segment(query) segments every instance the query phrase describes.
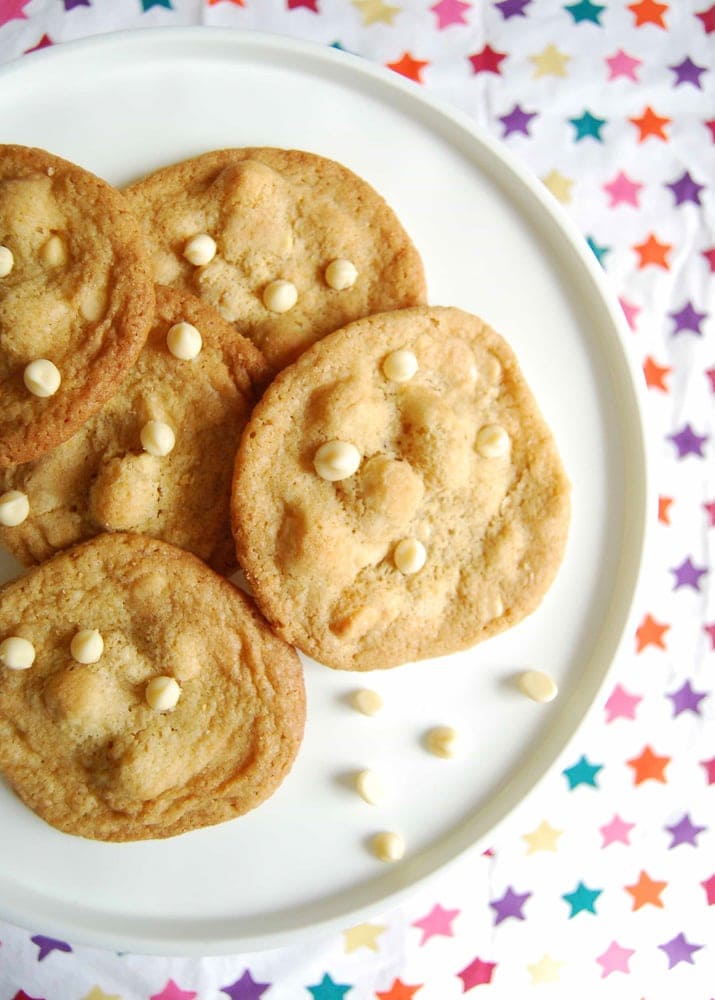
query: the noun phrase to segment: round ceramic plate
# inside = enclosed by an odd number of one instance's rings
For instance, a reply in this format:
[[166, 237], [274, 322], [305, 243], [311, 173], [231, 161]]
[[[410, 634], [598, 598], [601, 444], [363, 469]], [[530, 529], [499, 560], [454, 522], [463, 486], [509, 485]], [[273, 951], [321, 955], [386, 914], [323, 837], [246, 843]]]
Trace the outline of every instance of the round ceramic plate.
[[[465, 118], [427, 99], [418, 86], [341, 52], [263, 35], [199, 28], [131, 32], [99, 37], [31, 55], [0, 72], [0, 141], [41, 146], [121, 185], [163, 165], [221, 146], [299, 147], [338, 160], [368, 180], [392, 205], [423, 256], [431, 304], [454, 305], [481, 315], [510, 341], [555, 437], [574, 488], [572, 523], [565, 561], [541, 608], [516, 628], [463, 654], [367, 675], [342, 674], [306, 661], [309, 714], [305, 742], [294, 769], [276, 795], [251, 815], [167, 841], [114, 845], [69, 837], [42, 823], [1, 784], [0, 916], [77, 942], [159, 954], [208, 954], [281, 945], [311, 930], [348, 927], [366, 914], [376, 914], [469, 849], [481, 850], [563, 755], [612, 670], [623, 635], [630, 636], [632, 604], [642, 556], [647, 498], [644, 441], [633, 372], [624, 349], [624, 319], [606, 292], [596, 260], [543, 188]], [[527, 667], [545, 668], [559, 681], [560, 697], [548, 706], [535, 705], [516, 690], [513, 677]], [[420, 743], [426, 728], [449, 723], [462, 734], [462, 756], [449, 762], [428, 755]], [[372, 856], [366, 842], [380, 829], [401, 831], [408, 847], [404, 861], [387, 867]], [[384, 807], [367, 806], [350, 787], [350, 774], [367, 766], [381, 773], [387, 791]], [[384, 697], [383, 713], [370, 719], [349, 708], [349, 694], [368, 685]], [[0, 581], [19, 572], [8, 555], [0, 552]]]

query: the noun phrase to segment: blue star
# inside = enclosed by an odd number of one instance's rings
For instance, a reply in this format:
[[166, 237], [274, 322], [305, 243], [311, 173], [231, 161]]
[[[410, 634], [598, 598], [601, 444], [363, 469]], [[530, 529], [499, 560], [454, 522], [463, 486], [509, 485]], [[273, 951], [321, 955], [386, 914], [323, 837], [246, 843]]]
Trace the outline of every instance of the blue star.
[[336, 984], [333, 980], [330, 975], [326, 973], [323, 978], [320, 984], [307, 988], [315, 1000], [341, 1000], [353, 987], [346, 984]]
[[574, 790], [578, 785], [585, 784], [597, 788], [596, 775], [604, 766], [600, 765], [591, 764], [583, 754], [577, 763], [562, 771], [569, 784], [569, 790]]
[[146, 12], [155, 7], [160, 7], [173, 10], [171, 0], [141, 0], [143, 12]]
[[580, 118], [572, 118], [568, 120], [576, 128], [576, 133], [574, 141], [578, 142], [590, 136], [599, 142], [603, 142], [600, 132], [601, 128], [605, 125], [607, 120], [598, 118], [592, 115], [588, 110], [584, 110]]
[[571, 908], [569, 919], [571, 919], [581, 912], [588, 912], [596, 914], [595, 903], [603, 891], [596, 889], [590, 889], [581, 880], [574, 891], [561, 896], [568, 903]]
[[602, 246], [598, 245], [593, 237], [587, 236], [587, 242], [589, 247], [596, 257], [600, 265], [603, 266], [603, 260], [606, 254], [610, 252], [611, 248], [607, 246]]
[[588, 0], [580, 0], [580, 2], [566, 6], [563, 8], [570, 13], [576, 25], [581, 22], [588, 21], [601, 26], [599, 18], [605, 6], [596, 4]]

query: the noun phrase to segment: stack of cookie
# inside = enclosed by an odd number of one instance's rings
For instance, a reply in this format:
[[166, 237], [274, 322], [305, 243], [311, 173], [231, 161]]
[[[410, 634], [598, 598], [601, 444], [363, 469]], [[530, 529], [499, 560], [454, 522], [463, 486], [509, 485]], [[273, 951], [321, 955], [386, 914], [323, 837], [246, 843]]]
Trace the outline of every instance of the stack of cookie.
[[[306, 715], [302, 674], [293, 646], [335, 669], [370, 670], [458, 651], [514, 624], [536, 607], [559, 567], [568, 525], [568, 484], [553, 442], [508, 345], [482, 321], [455, 308], [428, 307], [421, 258], [396, 216], [378, 193], [344, 166], [305, 152], [263, 148], [217, 151], [159, 170], [120, 193], [78, 167], [36, 149], [0, 147], [0, 541], [30, 570], [0, 594], [0, 718], [0, 768], [27, 804], [61, 830], [111, 840], [167, 836], [243, 813], [275, 791], [298, 751]], [[225, 578], [241, 566], [260, 612]]]

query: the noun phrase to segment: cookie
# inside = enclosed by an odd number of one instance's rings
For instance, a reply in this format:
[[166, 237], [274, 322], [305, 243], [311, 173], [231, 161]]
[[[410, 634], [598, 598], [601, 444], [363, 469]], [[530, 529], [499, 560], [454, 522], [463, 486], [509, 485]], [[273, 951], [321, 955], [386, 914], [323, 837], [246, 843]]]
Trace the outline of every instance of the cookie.
[[105, 534], [53, 558], [0, 590], [0, 769], [21, 799], [42, 818], [62, 831], [94, 839], [120, 841], [167, 837], [236, 817], [260, 804], [275, 791], [291, 767], [302, 738], [305, 710], [302, 670], [295, 652], [271, 633], [246, 596], [195, 557], [164, 542], [131, 534]]
[[235, 555], [230, 526], [229, 503], [233, 463], [240, 436], [255, 400], [253, 385], [266, 377], [265, 363], [259, 351], [211, 308], [190, 295], [156, 286], [156, 311], [146, 344], [116, 394], [66, 442], [35, 461], [0, 471], [0, 496], [20, 496], [27, 509], [24, 519], [0, 526], [0, 540], [25, 566], [41, 562], [56, 552], [104, 531], [122, 530], [149, 534], [195, 553], [221, 573], [235, 570]]
[[369, 670], [460, 651], [515, 624], [535, 609], [556, 574], [564, 550], [569, 518], [569, 485], [553, 440], [508, 344], [481, 320], [455, 308], [420, 307], [364, 318], [321, 340], [276, 378], [251, 416], [237, 456], [232, 499], [233, 526], [239, 558], [261, 608], [279, 635], [322, 663], [338, 669]]
[[32, 460], [67, 439], [112, 395], [125, 372], [131, 367], [148, 333], [153, 304], [153, 286], [150, 266], [139, 228], [122, 194], [84, 169], [39, 149], [8, 145], [0, 146], [0, 423], [0, 467]]
[[221, 149], [159, 170], [129, 187], [125, 193], [144, 229], [157, 281], [189, 291], [211, 303], [264, 353], [274, 372], [285, 366], [316, 340], [351, 321], [368, 314], [426, 302], [422, 261], [392, 209], [372, 187], [341, 164], [307, 152], [272, 148]]

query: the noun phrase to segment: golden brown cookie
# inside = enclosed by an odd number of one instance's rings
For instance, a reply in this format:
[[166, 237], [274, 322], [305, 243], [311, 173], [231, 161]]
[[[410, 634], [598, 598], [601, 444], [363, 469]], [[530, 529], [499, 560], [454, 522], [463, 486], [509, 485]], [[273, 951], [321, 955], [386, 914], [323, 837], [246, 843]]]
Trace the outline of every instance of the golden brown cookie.
[[425, 303], [425, 281], [420, 257], [393, 211], [373, 188], [341, 164], [304, 151], [269, 148], [222, 149], [161, 169], [129, 187], [125, 193], [144, 229], [157, 282], [186, 289], [209, 302], [259, 347], [276, 372], [319, 338], [355, 319], [375, 312]]
[[255, 400], [253, 385], [266, 378], [266, 365], [259, 351], [207, 305], [187, 294], [156, 286], [156, 312], [146, 344], [115, 395], [66, 442], [35, 461], [0, 470], [0, 496], [20, 494], [28, 511], [21, 523], [5, 525], [0, 504], [0, 540], [25, 566], [41, 562], [57, 551], [104, 531], [124, 530], [152, 535], [194, 552], [221, 573], [235, 570], [235, 555], [230, 526], [229, 503], [233, 464], [240, 436]]
[[302, 738], [305, 710], [302, 670], [295, 652], [272, 634], [245, 595], [195, 557], [163, 542], [137, 535], [107, 533], [53, 558], [0, 590], [0, 769], [21, 799], [49, 823], [66, 832], [101, 840], [123, 841], [166, 837], [233, 818], [255, 807], [274, 792], [291, 767]]
[[370, 670], [462, 650], [515, 624], [537, 607], [562, 561], [569, 517], [569, 486], [553, 440], [507, 343], [481, 320], [454, 308], [421, 307], [364, 318], [323, 339], [276, 378], [251, 416], [237, 456], [231, 509], [238, 556], [263, 612], [280, 635], [322, 663], [341, 669]]
[[84, 169], [39, 149], [5, 144], [0, 147], [0, 443], [0, 467], [32, 460], [65, 440], [109, 398], [141, 349], [151, 322], [153, 295], [151, 271], [139, 229], [122, 194]]

